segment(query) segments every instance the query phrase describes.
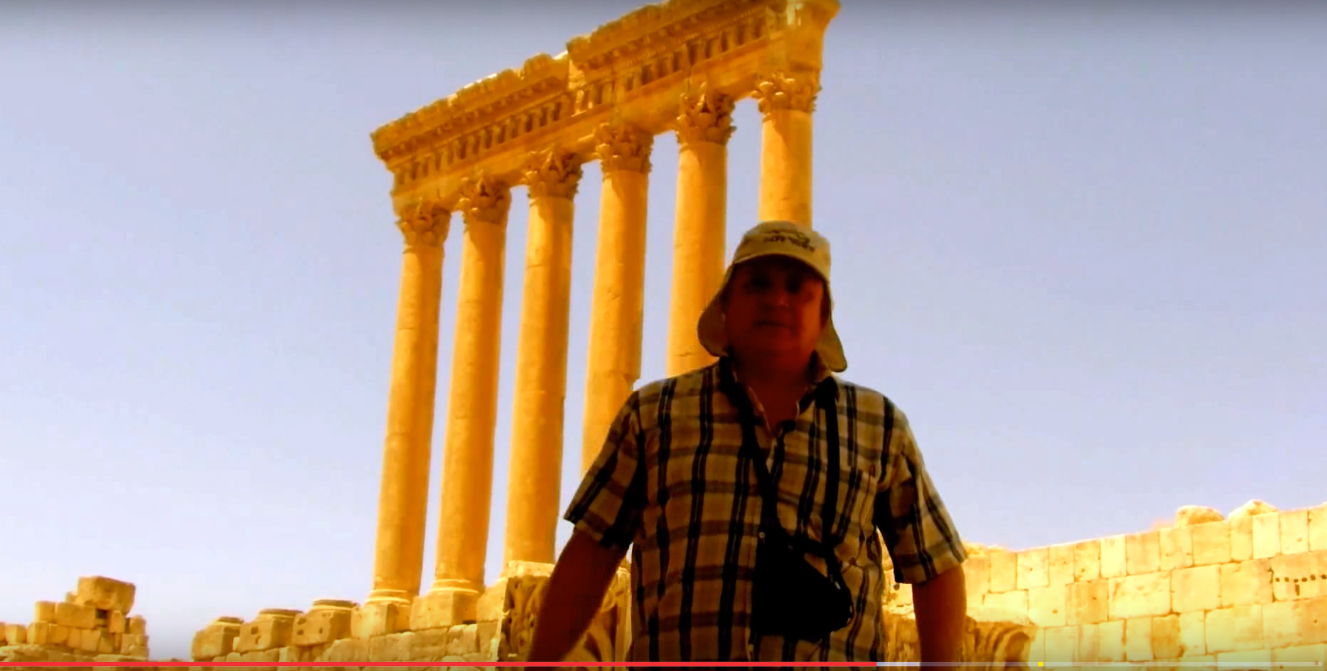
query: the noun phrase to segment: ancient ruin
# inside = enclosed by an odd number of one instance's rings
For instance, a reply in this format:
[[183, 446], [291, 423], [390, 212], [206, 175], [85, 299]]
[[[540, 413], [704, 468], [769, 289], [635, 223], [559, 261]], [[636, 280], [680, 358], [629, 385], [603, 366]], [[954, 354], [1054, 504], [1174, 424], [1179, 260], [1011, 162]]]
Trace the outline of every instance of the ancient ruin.
[[[440, 665], [522, 660], [555, 553], [561, 466], [568, 335], [571, 237], [581, 165], [598, 159], [603, 175], [590, 335], [581, 466], [593, 459], [614, 415], [640, 377], [645, 225], [653, 137], [675, 132], [680, 149], [667, 361], [670, 376], [711, 362], [694, 335], [698, 316], [721, 279], [725, 253], [727, 150], [735, 105], [751, 97], [762, 112], [759, 219], [787, 219], [810, 227], [812, 121], [820, 79], [822, 42], [839, 0], [671, 0], [644, 8], [569, 42], [564, 54], [537, 56], [409, 114], [373, 132], [374, 150], [394, 176], [392, 199], [404, 245], [372, 587], [364, 602], [318, 599], [306, 611], [266, 608], [251, 618], [220, 616], [194, 636], [192, 658], [201, 661], [288, 662], [438, 661]], [[974, 546], [966, 570], [970, 609], [967, 659], [988, 666], [1167, 660], [1244, 664], [1251, 668], [1327, 658], [1327, 506], [1284, 512], [1256, 501], [1226, 518], [1212, 509], [1185, 508], [1168, 528], [1016, 552]], [[145, 621], [129, 615], [134, 586], [93, 576], [61, 603], [40, 602], [32, 624], [0, 626], [0, 661], [142, 660], [148, 657]], [[493, 469], [507, 220], [513, 186], [527, 186], [530, 216], [520, 319], [504, 562], [501, 576], [484, 576]], [[443, 249], [455, 212], [463, 221], [452, 374], [442, 441], [442, 498], [434, 577], [423, 590], [424, 543], [434, 420]], [[622, 567], [574, 661], [622, 661], [630, 635], [628, 569]], [[888, 662], [918, 659], [909, 587], [887, 584]]]

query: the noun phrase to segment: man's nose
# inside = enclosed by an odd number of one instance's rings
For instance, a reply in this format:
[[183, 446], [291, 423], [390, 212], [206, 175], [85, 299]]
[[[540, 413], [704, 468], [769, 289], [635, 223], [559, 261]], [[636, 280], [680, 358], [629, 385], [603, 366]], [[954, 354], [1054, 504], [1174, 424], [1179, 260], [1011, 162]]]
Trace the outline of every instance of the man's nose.
[[764, 301], [768, 306], [780, 308], [787, 307], [791, 302], [791, 293], [782, 287], [774, 286], [764, 293]]

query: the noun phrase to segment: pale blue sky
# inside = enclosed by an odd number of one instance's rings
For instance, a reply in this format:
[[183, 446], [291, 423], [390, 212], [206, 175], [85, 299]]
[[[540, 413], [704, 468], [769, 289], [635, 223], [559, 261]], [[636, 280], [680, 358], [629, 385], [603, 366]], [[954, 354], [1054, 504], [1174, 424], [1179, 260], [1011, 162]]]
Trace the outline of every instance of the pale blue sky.
[[[389, 175], [372, 153], [369, 132], [411, 110], [632, 10], [636, 2], [546, 2], [276, 3], [7, 3], [0, 15], [0, 341], [0, 621], [28, 621], [34, 599], [59, 599], [80, 574], [99, 573], [134, 581], [157, 655], [185, 655], [190, 634], [220, 614], [252, 617], [260, 607], [306, 608], [315, 597], [365, 598], [370, 581], [401, 239], [392, 222]], [[815, 137], [815, 223], [836, 246], [834, 287], [853, 380], [887, 392], [909, 413], [931, 469], [966, 539], [1022, 548], [1145, 529], [1187, 503], [1230, 510], [1256, 496], [1288, 509], [1327, 501], [1327, 75], [1327, 14], [1304, 3], [1258, 3], [1258, 13], [1221, 3], [1175, 3], [1165, 10], [1118, 2], [1002, 5], [1003, 10], [849, 1], [829, 31]], [[578, 202], [562, 500], [575, 488], [600, 172], [587, 166]], [[649, 216], [644, 379], [662, 376], [677, 154], [674, 138], [657, 140]], [[501, 559], [514, 357], [525, 239], [526, 193], [517, 189], [511, 214], [489, 580]], [[749, 100], [740, 105], [730, 149], [729, 246], [755, 220], [760, 117]], [[455, 234], [447, 246], [426, 584], [431, 578], [459, 250]]]

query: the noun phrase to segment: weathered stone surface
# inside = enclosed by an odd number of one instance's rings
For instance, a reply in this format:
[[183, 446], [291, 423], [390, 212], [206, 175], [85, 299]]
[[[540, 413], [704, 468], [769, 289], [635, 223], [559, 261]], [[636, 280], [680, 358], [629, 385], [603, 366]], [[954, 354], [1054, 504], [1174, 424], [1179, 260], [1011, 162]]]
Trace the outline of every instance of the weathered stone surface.
[[1258, 499], [1253, 499], [1231, 512], [1228, 519], [1235, 519], [1260, 515], [1273, 514], [1278, 512], [1277, 507]]
[[131, 612], [135, 597], [136, 589], [134, 584], [102, 576], [86, 576], [78, 578], [78, 585], [75, 595], [76, 603], [91, 606], [96, 609], [105, 611], [118, 610], [125, 613]]
[[1175, 518], [1175, 527], [1183, 527], [1219, 521], [1224, 519], [1220, 512], [1212, 508], [1200, 506], [1184, 506], [1177, 510]]

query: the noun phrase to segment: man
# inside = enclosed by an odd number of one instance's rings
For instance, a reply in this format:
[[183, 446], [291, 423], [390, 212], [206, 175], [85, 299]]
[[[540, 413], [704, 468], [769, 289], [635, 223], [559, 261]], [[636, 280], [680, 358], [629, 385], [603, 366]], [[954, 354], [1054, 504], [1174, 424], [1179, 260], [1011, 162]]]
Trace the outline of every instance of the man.
[[926, 471], [904, 414], [881, 394], [833, 376], [847, 365], [832, 319], [829, 245], [820, 234], [787, 222], [764, 222], [743, 235], [719, 291], [698, 321], [699, 341], [720, 360], [705, 368], [646, 385], [631, 395], [611, 427], [601, 454], [590, 468], [564, 517], [575, 526], [550, 578], [528, 660], [562, 661], [584, 634], [628, 548], [632, 548], [633, 640], [627, 658], [632, 661], [880, 661], [883, 654], [883, 542], [892, 556], [896, 580], [912, 584], [923, 662], [959, 662], [965, 617], [962, 543]]

